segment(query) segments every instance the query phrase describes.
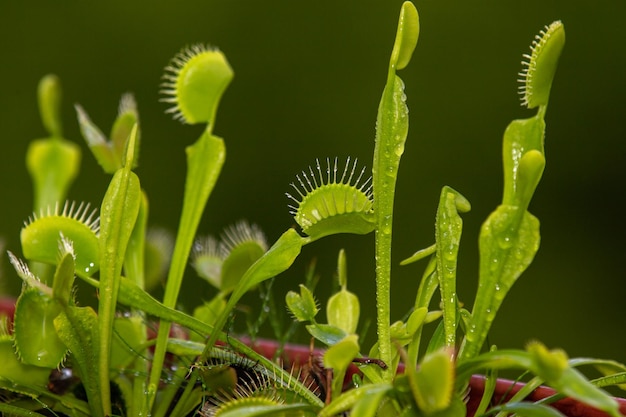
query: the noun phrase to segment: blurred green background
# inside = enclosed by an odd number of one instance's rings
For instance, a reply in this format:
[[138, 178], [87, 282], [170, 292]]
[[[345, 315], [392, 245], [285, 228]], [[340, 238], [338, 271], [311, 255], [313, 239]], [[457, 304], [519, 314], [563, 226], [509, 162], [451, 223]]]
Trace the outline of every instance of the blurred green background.
[[[197, 139], [202, 127], [181, 125], [166, 115], [158, 94], [162, 70], [183, 46], [200, 42], [217, 46], [227, 55], [236, 75], [221, 104], [214, 132], [226, 139], [228, 158], [203, 219], [200, 232], [218, 234], [222, 228], [244, 217], [262, 226], [271, 242], [292, 224], [284, 194], [297, 173], [319, 158], [353, 156], [370, 167], [377, 105], [383, 86], [401, 1], [294, 1], [108, 1], [22, 2], [2, 0], [0, 7], [1, 92], [0, 97], [0, 230], [8, 249], [19, 253], [19, 229], [32, 210], [31, 185], [23, 163], [28, 140], [45, 135], [38, 116], [35, 86], [42, 75], [52, 72], [63, 82], [65, 135], [85, 148], [81, 176], [70, 193], [70, 199], [100, 204], [108, 180], [87, 151], [78, 132], [73, 105], [79, 102], [106, 133], [110, 129], [121, 94], [132, 90], [138, 102], [144, 140], [138, 172], [151, 202], [151, 224], [176, 229], [185, 170], [184, 147]], [[519, 106], [516, 81], [521, 59], [536, 32], [557, 18], [565, 23], [567, 40], [553, 87], [547, 122], [547, 168], [530, 210], [542, 220], [542, 246], [534, 264], [515, 285], [494, 326], [490, 341], [501, 347], [519, 347], [537, 337], [551, 347], [563, 347], [573, 356], [589, 355], [626, 361], [625, 193], [626, 126], [626, 2], [622, 0], [529, 0], [524, 2], [505, 0], [418, 0], [422, 34], [411, 65], [399, 74], [406, 82], [411, 126], [398, 184], [394, 235], [395, 263], [433, 242], [434, 215], [441, 186], [451, 185], [472, 201], [473, 211], [464, 215], [465, 225], [460, 258], [459, 289], [461, 299], [471, 306], [477, 273], [477, 236], [480, 224], [499, 202], [501, 190], [501, 136], [509, 120], [534, 114]], [[294, 267], [276, 281], [281, 294], [302, 282], [306, 264], [316, 255], [322, 279], [317, 298], [327, 299], [339, 248], [348, 250], [349, 287], [361, 296], [365, 315], [374, 315], [373, 236], [333, 236], [306, 247]], [[424, 264], [393, 268], [393, 319], [399, 318], [410, 308]], [[180, 302], [187, 309], [212, 293], [190, 270]], [[17, 292], [18, 284], [4, 256], [2, 267], [5, 290]]]

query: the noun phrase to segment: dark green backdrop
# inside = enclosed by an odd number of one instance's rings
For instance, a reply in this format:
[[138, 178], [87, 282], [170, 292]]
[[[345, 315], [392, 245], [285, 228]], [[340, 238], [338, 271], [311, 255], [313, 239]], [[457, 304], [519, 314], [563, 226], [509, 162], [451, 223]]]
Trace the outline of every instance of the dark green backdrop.
[[[220, 181], [210, 201], [201, 226], [202, 233], [217, 233], [225, 226], [243, 217], [262, 225], [271, 241], [292, 224], [284, 194], [297, 173], [319, 158], [350, 155], [371, 166], [375, 118], [401, 1], [298, 1], [294, 0], [252, 1], [110, 1], [22, 2], [3, 0], [0, 4], [1, 91], [0, 96], [0, 232], [10, 250], [19, 252], [19, 229], [31, 210], [30, 182], [23, 165], [28, 140], [44, 135], [37, 111], [35, 92], [38, 79], [49, 71], [60, 75], [64, 88], [65, 136], [81, 144], [72, 104], [79, 101], [106, 132], [112, 124], [120, 95], [128, 90], [136, 94], [142, 121], [143, 146], [138, 174], [151, 199], [151, 224], [176, 228], [184, 173], [184, 147], [194, 141], [201, 130], [198, 126], [183, 126], [163, 114], [166, 106], [158, 102], [158, 88], [163, 67], [182, 46], [199, 42], [217, 45], [225, 52], [237, 75], [223, 99], [214, 131], [226, 140], [229, 155]], [[568, 38], [553, 88], [546, 137], [547, 168], [530, 210], [542, 220], [542, 247], [532, 267], [514, 287], [495, 324], [491, 341], [501, 347], [520, 347], [532, 337], [566, 349], [572, 355], [591, 355], [626, 360], [625, 206], [626, 103], [626, 3], [622, 0], [574, 0], [480, 1], [420, 0], [421, 37], [411, 65], [400, 74], [406, 82], [411, 119], [410, 134], [400, 171], [394, 233], [396, 262], [433, 242], [434, 215], [440, 188], [447, 184], [462, 192], [474, 205], [466, 216], [459, 277], [461, 299], [471, 305], [476, 279], [476, 243], [479, 225], [499, 201], [501, 188], [500, 140], [508, 121], [532, 114], [519, 106], [516, 80], [522, 54], [538, 30], [555, 19], [563, 20]], [[347, 248], [351, 288], [361, 296], [365, 311], [373, 313], [373, 236], [345, 236], [328, 238], [306, 248], [296, 266], [277, 281], [281, 291], [298, 288], [306, 262], [317, 254], [324, 283], [317, 296], [325, 301], [339, 247]], [[69, 198], [99, 204], [108, 179], [85, 152], [82, 175]], [[423, 264], [393, 269], [394, 318], [398, 318], [410, 307]], [[210, 294], [209, 288], [190, 273], [180, 303], [187, 306]], [[18, 288], [5, 256], [2, 263], [3, 281], [10, 280], [9, 291]]]

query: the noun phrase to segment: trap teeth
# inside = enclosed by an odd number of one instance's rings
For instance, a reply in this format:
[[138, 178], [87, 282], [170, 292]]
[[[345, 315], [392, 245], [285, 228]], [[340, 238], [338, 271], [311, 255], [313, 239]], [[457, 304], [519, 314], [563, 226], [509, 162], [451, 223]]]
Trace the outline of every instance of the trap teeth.
[[365, 168], [358, 171], [356, 158], [351, 164], [349, 156], [344, 166], [341, 170], [336, 157], [332, 163], [330, 159], [326, 158], [326, 168], [322, 169], [320, 162], [316, 161], [315, 168], [311, 167], [296, 176], [296, 182], [291, 184], [296, 196], [286, 193], [287, 197], [297, 204], [289, 206], [290, 212], [304, 233], [315, 239], [328, 235], [340, 233], [366, 234], [374, 230], [375, 222], [372, 210], [373, 204], [371, 177], [364, 180]]

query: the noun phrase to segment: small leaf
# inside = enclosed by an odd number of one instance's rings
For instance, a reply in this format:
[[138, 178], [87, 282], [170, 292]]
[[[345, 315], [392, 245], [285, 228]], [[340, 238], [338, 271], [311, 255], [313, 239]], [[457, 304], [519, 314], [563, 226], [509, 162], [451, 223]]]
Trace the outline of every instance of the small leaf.
[[47, 384], [50, 372], [50, 368], [24, 364], [23, 362], [19, 360], [15, 352], [13, 339], [6, 336], [0, 336], [0, 368], [0, 380], [8, 381], [16, 386], [14, 388], [36, 386], [44, 388]]
[[365, 396], [361, 397], [359, 401], [356, 402], [350, 413], [350, 417], [372, 417], [376, 416], [379, 408], [384, 399], [389, 393], [389, 388], [384, 386], [379, 388], [381, 389], [372, 390]]
[[540, 377], [545, 379], [546, 383], [565, 395], [603, 411], [614, 417], [621, 416], [618, 402], [607, 393], [594, 385], [578, 371], [570, 367], [567, 359], [567, 355], [561, 350], [549, 350], [539, 342], [535, 342], [528, 345], [527, 349], [531, 357], [531, 371]]
[[96, 125], [92, 122], [87, 113], [78, 103], [75, 107], [77, 114], [78, 121], [81, 132], [87, 144], [98, 163], [106, 173], [113, 173], [121, 167], [121, 155], [117, 154], [106, 137]]
[[[117, 116], [112, 127], [110, 137], [110, 145], [115, 154], [118, 155], [120, 161], [123, 161], [126, 148], [126, 144], [135, 125], [139, 126], [139, 117], [135, 100], [133, 94], [127, 93], [121, 97]], [[137, 154], [140, 147], [141, 137], [139, 129], [135, 139], [134, 153]], [[133, 168], [138, 164], [135, 157]]]
[[71, 300], [74, 280], [75, 278], [75, 256], [73, 247], [73, 243], [62, 236], [59, 246], [61, 258], [55, 271], [52, 288], [54, 298], [65, 306], [69, 304]]
[[61, 312], [61, 306], [56, 300], [34, 288], [30, 288], [23, 291], [17, 301], [14, 319], [14, 333], [16, 349], [23, 363], [51, 369], [59, 366], [67, 352], [67, 347], [59, 338], [53, 324], [54, 320]]
[[355, 333], [358, 324], [360, 312], [360, 306], [358, 297], [353, 293], [349, 291], [345, 287], [329, 298], [326, 308], [327, 319], [329, 324], [339, 328], [348, 334]]
[[56, 75], [48, 74], [41, 79], [38, 86], [38, 97], [39, 109], [43, 125], [46, 129], [51, 137], [62, 137], [61, 103], [62, 99], [62, 92], [59, 78]]
[[349, 334], [355, 333], [358, 324], [360, 313], [360, 306], [358, 297], [353, 293], [347, 290], [347, 265], [345, 252], [343, 249], [339, 252], [338, 261], [338, 280], [341, 287], [340, 291], [330, 297], [327, 303], [326, 310], [327, 320], [330, 325], [337, 327]]
[[359, 355], [359, 351], [360, 347], [358, 341], [358, 335], [350, 334], [335, 344], [329, 347], [323, 355], [323, 361], [324, 367], [333, 370], [333, 378], [331, 392], [333, 397], [340, 395], [343, 390], [343, 384], [346, 372], [348, 368], [351, 364], [355, 357]]
[[[240, 281], [240, 285], [236, 287], [229, 299], [226, 307], [219, 319], [215, 322], [215, 327], [221, 330], [225, 323], [230, 313], [242, 296], [253, 287], [268, 279], [274, 277], [283, 272], [290, 267], [300, 253], [302, 246], [309, 240], [302, 237], [293, 229], [289, 229], [277, 240], [271, 248], [248, 269]], [[213, 332], [210, 336], [207, 342], [207, 347], [202, 357], [204, 360], [217, 339], [217, 333]]]
[[286, 294], [286, 303], [288, 308], [297, 320], [301, 322], [308, 321], [314, 321], [314, 319], [319, 310], [313, 295], [307, 287], [301, 284], [300, 287], [300, 294], [290, 291]]
[[561, 350], [554, 350], [550, 351], [540, 342], [535, 341], [528, 344], [526, 348], [531, 355], [533, 366], [533, 372], [544, 380], [549, 381], [559, 380], [565, 370], [569, 368], [567, 353]]
[[[359, 353], [358, 335], [348, 335], [337, 343], [334, 344], [327, 349], [323, 356], [323, 363], [325, 368], [329, 368], [337, 371], [342, 369], [345, 370], [351, 364], [353, 360]], [[343, 382], [343, 378], [340, 378]]]
[[258, 226], [254, 225], [250, 225], [246, 222], [242, 221], [225, 230], [222, 241], [227, 254], [224, 259], [221, 268], [220, 290], [224, 292], [231, 292], [240, 282], [245, 273], [267, 250], [267, 245], [264, 235]]
[[457, 260], [463, 224], [459, 212], [466, 212], [470, 210], [470, 203], [461, 194], [449, 187], [446, 186], [442, 188], [436, 220], [437, 274], [439, 281], [444, 319], [445, 345], [453, 348], [456, 344], [456, 339], [458, 307], [458, 297], [456, 291], [456, 280]]
[[99, 379], [99, 366], [98, 353], [100, 349], [100, 340], [98, 328], [98, 317], [93, 309], [89, 307], [69, 307], [60, 313], [54, 321], [54, 326], [60, 339], [64, 342], [72, 354], [73, 362], [85, 389], [90, 407], [94, 417], [104, 417], [103, 406], [103, 397], [98, 383]]
[[322, 324], [312, 324], [306, 326], [307, 331], [316, 339], [320, 341], [328, 346], [334, 345], [344, 339], [347, 335], [344, 331], [336, 327], [330, 325]]
[[428, 311], [426, 307], [420, 307], [412, 312], [407, 320], [406, 325], [407, 333], [412, 335], [416, 333], [423, 325], [425, 321]]
[[398, 26], [391, 59], [391, 66], [399, 70], [405, 68], [409, 63], [418, 40], [419, 34], [419, 18], [417, 10], [413, 4], [409, 1], [405, 1], [402, 6], [399, 19]]
[[80, 148], [74, 143], [61, 138], [43, 139], [32, 141], [29, 145], [26, 157], [26, 165], [34, 184], [35, 193], [35, 200], [34, 207], [36, 211], [43, 210], [54, 206], [65, 199], [69, 188], [78, 174], [80, 166], [81, 156]]
[[410, 379], [411, 388], [420, 409], [426, 414], [430, 414], [447, 409], [451, 402], [455, 386], [454, 368], [455, 366], [452, 356], [453, 351], [446, 349], [441, 349], [425, 356], [415, 374], [415, 377]]

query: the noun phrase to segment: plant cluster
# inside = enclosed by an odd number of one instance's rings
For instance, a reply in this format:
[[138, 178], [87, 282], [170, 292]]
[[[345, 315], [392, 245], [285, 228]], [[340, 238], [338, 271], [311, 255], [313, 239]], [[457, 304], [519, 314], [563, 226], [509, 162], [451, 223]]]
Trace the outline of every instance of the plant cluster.
[[[136, 172], [141, 133], [138, 112], [132, 96], [124, 95], [109, 137], [102, 133], [81, 106], [76, 107], [80, 129], [94, 157], [111, 180], [98, 211], [83, 203], [64, 202], [70, 185], [79, 173], [80, 147], [64, 138], [60, 121], [60, 81], [54, 76], [44, 77], [39, 86], [40, 113], [50, 137], [30, 143], [26, 164], [34, 182], [35, 208], [21, 231], [21, 258], [9, 252], [10, 261], [24, 285], [11, 313], [3, 315], [0, 333], [0, 414], [9, 416], [253, 416], [465, 416], [472, 374], [484, 372], [488, 380], [476, 415], [516, 413], [531, 416], [557, 416], [561, 413], [545, 404], [523, 400], [540, 383], [616, 417], [620, 415], [617, 402], [599, 388], [626, 382], [626, 366], [608, 360], [570, 359], [562, 350], [550, 350], [537, 341], [520, 350], [502, 350], [485, 345], [489, 329], [506, 294], [532, 261], [539, 247], [539, 221], [527, 209], [545, 167], [544, 143], [545, 118], [551, 86], [565, 38], [562, 22], [553, 22], [535, 38], [520, 75], [522, 103], [537, 114], [509, 124], [503, 138], [504, 191], [501, 203], [485, 221], [480, 231], [478, 288], [471, 310], [465, 308], [456, 291], [457, 256], [462, 232], [462, 213], [470, 211], [470, 203], [461, 193], [447, 186], [442, 189], [435, 220], [434, 243], [401, 263], [408, 264], [427, 258], [413, 307], [404, 319], [391, 322], [390, 297], [394, 191], [409, 124], [404, 84], [397, 72], [409, 65], [419, 34], [418, 12], [408, 1], [402, 7], [378, 115], [371, 177], [354, 159], [318, 161], [296, 177], [288, 196], [299, 231], [289, 227], [271, 246], [259, 228], [244, 221], [226, 229], [220, 238], [197, 236], [198, 225], [225, 160], [225, 141], [212, 132], [219, 102], [234, 74], [220, 50], [195, 45], [176, 56], [166, 70], [162, 94], [176, 120], [207, 126], [196, 142], [186, 148], [187, 170], [180, 222], [173, 244], [148, 230], [149, 201]], [[320, 306], [315, 297], [315, 272], [311, 270], [298, 290], [286, 293], [286, 304], [295, 321], [286, 331], [279, 329], [274, 344], [229, 334], [227, 328], [242, 297], [250, 291], [265, 291], [267, 304], [272, 303], [271, 281], [290, 267], [303, 248], [331, 234], [374, 234], [376, 258], [376, 343], [368, 348], [361, 345], [359, 298], [348, 289], [347, 256], [342, 250], [338, 257], [338, 289], [325, 304], [325, 322], [318, 318]], [[185, 270], [188, 264], [217, 291], [213, 297], [189, 314], [176, 308]], [[516, 369], [534, 375], [524, 388], [505, 403], [491, 403], [499, 369]], [[286, 342], [299, 322], [325, 350], [314, 348], [297, 357]], [[78, 278], [98, 290], [97, 307], [79, 306], [74, 280]], [[576, 367], [591, 364], [607, 375], [590, 382]], [[150, 293], [163, 270], [166, 276], [163, 299], [159, 301]], [[422, 332], [426, 325], [436, 326], [432, 338], [422, 346]], [[292, 353], [288, 364], [277, 360], [281, 352]]]

